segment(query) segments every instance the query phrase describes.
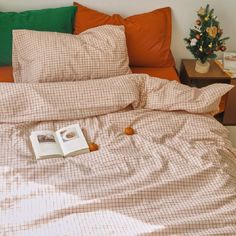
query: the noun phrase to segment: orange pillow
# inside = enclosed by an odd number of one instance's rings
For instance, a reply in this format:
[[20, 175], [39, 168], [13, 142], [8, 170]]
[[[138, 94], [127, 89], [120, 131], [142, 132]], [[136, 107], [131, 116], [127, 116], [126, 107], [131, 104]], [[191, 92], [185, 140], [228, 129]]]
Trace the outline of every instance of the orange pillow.
[[5, 67], [0, 67], [0, 82], [14, 82], [13, 73], [13, 68], [10, 66], [3, 66]]
[[90, 28], [91, 28], [106, 24], [121, 25], [125, 26], [128, 51], [131, 66], [158, 67], [168, 67], [176, 65], [170, 49], [171, 37], [171, 30], [172, 26], [171, 21], [171, 9], [168, 7], [155, 10], [151, 12], [132, 16], [124, 19], [119, 15], [115, 14], [110, 16], [88, 8], [77, 3], [73, 3], [78, 7], [75, 19], [74, 28], [74, 34], [78, 34]]

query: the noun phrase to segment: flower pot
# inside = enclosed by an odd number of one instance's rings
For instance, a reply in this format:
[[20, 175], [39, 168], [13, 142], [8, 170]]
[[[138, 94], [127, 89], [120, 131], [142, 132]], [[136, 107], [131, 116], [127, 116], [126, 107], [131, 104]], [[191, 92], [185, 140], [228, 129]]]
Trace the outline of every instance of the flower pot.
[[201, 63], [201, 62], [202, 61], [198, 60], [197, 59], [195, 67], [195, 71], [199, 73], [206, 73], [208, 72], [210, 67], [210, 64], [207, 60], [205, 63]]

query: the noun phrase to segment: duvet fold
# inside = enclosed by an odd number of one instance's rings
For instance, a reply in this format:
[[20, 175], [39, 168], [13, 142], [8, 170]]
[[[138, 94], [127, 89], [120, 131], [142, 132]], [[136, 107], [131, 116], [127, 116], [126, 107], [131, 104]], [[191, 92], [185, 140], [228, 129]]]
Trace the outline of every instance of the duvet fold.
[[130, 74], [106, 79], [71, 82], [45, 83], [30, 84], [32, 83], [0, 83], [0, 122], [7, 123], [12, 123], [32, 121], [42, 121], [65, 120], [79, 119], [102, 115], [122, 110], [128, 107], [139, 109], [143, 108], [148, 109], [166, 111], [186, 111], [190, 113], [209, 113], [214, 114], [217, 112], [221, 96], [228, 92], [234, 86], [226, 84], [216, 84], [200, 89], [194, 88], [172, 81], [151, 77], [145, 74]]
[[67, 120], [78, 119], [111, 113], [125, 108], [130, 105], [136, 106], [139, 101], [139, 91], [135, 82], [127, 77], [121, 76], [109, 79], [93, 80], [88, 81], [70, 82], [47, 83], [29, 84], [25, 83], [19, 84], [0, 84], [0, 108], [1, 112], [0, 117], [0, 122], [14, 122], [40, 121]]

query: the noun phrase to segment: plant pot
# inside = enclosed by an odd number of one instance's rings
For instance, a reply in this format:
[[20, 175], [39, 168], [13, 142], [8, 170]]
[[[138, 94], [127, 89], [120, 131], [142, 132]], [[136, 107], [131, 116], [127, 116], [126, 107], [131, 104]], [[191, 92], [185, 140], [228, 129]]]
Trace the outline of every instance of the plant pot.
[[208, 72], [210, 67], [210, 64], [207, 60], [205, 63], [201, 63], [201, 62], [202, 61], [198, 60], [197, 59], [195, 67], [195, 71], [199, 73], [206, 73]]

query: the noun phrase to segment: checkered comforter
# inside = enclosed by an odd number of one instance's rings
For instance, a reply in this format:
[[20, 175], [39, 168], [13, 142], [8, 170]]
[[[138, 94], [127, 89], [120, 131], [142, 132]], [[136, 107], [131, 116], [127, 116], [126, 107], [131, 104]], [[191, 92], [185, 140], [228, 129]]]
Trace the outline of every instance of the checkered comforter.
[[[0, 235], [162, 235], [236, 235], [236, 151], [229, 142], [227, 130], [208, 114], [216, 112], [220, 96], [230, 89], [230, 85], [215, 85], [200, 90], [164, 80], [150, 78], [146, 75], [127, 75], [114, 78], [91, 81], [32, 84], [0, 84]], [[55, 130], [74, 123], [79, 123], [88, 142], [94, 142], [100, 146], [98, 151], [74, 157], [50, 159], [35, 161], [29, 138], [31, 131], [46, 130]], [[124, 133], [124, 127], [132, 127], [136, 134], [129, 136]]]

